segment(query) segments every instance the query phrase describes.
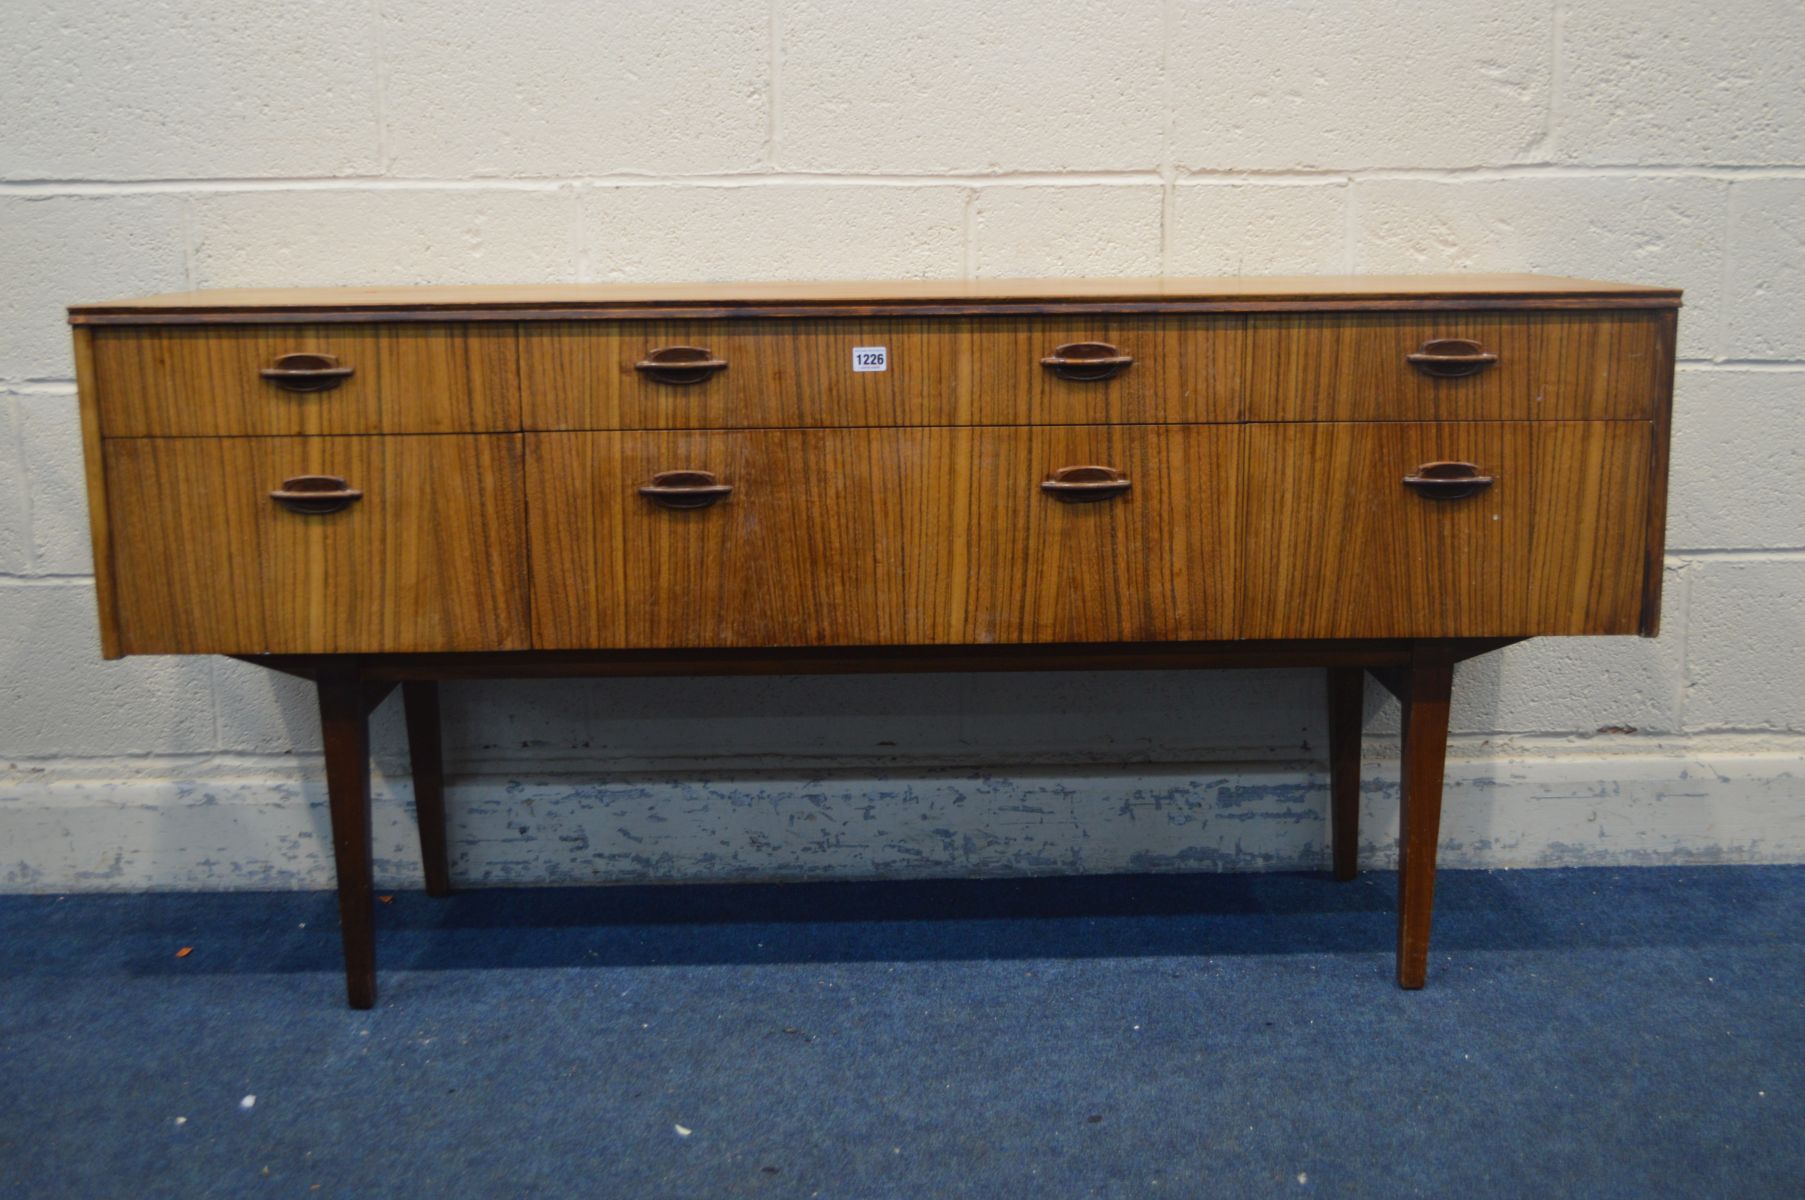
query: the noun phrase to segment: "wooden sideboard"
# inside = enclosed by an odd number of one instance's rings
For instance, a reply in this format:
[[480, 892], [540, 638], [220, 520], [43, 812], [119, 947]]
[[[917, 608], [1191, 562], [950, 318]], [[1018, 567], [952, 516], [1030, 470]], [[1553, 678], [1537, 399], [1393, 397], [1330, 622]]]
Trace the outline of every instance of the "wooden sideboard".
[[229, 654], [318, 684], [350, 1003], [375, 1001], [367, 716], [397, 686], [403, 694], [428, 891], [449, 891], [437, 687], [445, 678], [1304, 665], [1326, 670], [1334, 875], [1355, 874], [1363, 680], [1369, 672], [1403, 702], [1398, 981], [1424, 983], [1453, 664], [1532, 635], [1656, 634], [1659, 615], [1677, 290], [1544, 277], [1476, 276], [347, 289], [201, 292], [72, 307], [104, 654]]

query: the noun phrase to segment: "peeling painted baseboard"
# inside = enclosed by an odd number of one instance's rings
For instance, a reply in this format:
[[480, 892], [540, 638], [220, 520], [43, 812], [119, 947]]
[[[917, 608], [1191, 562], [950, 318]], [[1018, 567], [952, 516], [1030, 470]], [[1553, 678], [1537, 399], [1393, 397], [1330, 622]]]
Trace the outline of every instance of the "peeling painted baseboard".
[[[702, 776], [639, 775], [604, 778], [467, 776], [452, 782], [448, 801], [454, 880], [493, 885], [837, 879], [1318, 868], [1327, 864], [1327, 790], [1322, 771], [1260, 763], [1126, 768], [1030, 768], [1006, 771], [735, 772]], [[1744, 754], [1729, 756], [1570, 757], [1449, 762], [1441, 848], [1442, 865], [1464, 867], [1805, 862], [1805, 755]], [[330, 887], [333, 875], [323, 783], [236, 775], [186, 779], [7, 778], [0, 787], [0, 890], [39, 892], [168, 889], [298, 889]], [[378, 881], [384, 888], [418, 887], [420, 875], [408, 784], [402, 779], [377, 783], [374, 822]], [[1363, 864], [1395, 866], [1397, 763], [1371, 762], [1364, 771]]]

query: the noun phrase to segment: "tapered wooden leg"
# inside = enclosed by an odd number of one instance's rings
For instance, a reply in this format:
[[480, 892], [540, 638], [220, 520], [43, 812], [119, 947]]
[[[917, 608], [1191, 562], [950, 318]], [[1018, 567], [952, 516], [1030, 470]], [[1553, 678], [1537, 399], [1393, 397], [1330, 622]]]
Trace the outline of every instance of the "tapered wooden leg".
[[1345, 881], [1356, 878], [1359, 828], [1361, 748], [1365, 671], [1357, 667], [1330, 667], [1327, 672], [1331, 815], [1331, 838], [1333, 873], [1335, 879]]
[[451, 891], [449, 875], [443, 777], [441, 729], [438, 683], [430, 681], [409, 681], [402, 685], [404, 710], [427, 894], [436, 897], [448, 896]]
[[1403, 727], [1399, 858], [1400, 884], [1397, 968], [1398, 985], [1407, 989], [1421, 988], [1425, 984], [1433, 902], [1435, 868], [1448, 729], [1452, 662], [1435, 652], [1421, 652], [1402, 677]]
[[367, 698], [363, 681], [354, 667], [321, 669], [316, 678], [324, 744], [348, 1002], [352, 1008], [367, 1009], [374, 1006], [376, 995]]

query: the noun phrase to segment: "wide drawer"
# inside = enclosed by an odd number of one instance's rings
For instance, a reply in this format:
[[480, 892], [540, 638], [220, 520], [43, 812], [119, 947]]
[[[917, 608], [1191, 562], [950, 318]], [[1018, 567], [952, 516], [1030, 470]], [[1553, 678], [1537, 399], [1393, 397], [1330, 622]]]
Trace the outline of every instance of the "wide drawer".
[[[1470, 637], [1636, 633], [1640, 616], [1652, 466], [1653, 426], [1645, 422], [1327, 423], [1249, 426], [1244, 504], [1248, 515], [1241, 612], [1243, 636], [1251, 638]], [[1491, 481], [1463, 488], [1463, 473]]]
[[741, 320], [526, 324], [522, 328], [522, 388], [528, 429], [684, 429], [1230, 421], [1239, 417], [1242, 318], [918, 318]]
[[[535, 645], [543, 648], [782, 646], [1124, 641], [1234, 637], [1238, 455], [1242, 430], [1233, 426], [933, 428], [529, 434], [527, 448]], [[1049, 492], [1042, 484], [1070, 467], [1107, 467], [1128, 486]], [[1107, 494], [1106, 498], [1071, 504], [1058, 497]]]
[[1670, 312], [1458, 312], [1255, 316], [1248, 319], [1249, 420], [1467, 420], [1652, 418], [1669, 382], [1672, 324]]
[[[104, 446], [121, 646], [126, 653], [344, 653], [523, 649], [529, 645], [520, 435], [112, 440]], [[358, 492], [355, 499], [312, 491], [340, 480], [334, 492]], [[291, 493], [286, 505], [270, 493]]]
[[463, 324], [342, 324], [187, 328], [157, 327], [96, 329], [93, 342], [94, 383], [104, 433], [110, 437], [475, 432], [514, 430], [520, 427], [515, 325]]

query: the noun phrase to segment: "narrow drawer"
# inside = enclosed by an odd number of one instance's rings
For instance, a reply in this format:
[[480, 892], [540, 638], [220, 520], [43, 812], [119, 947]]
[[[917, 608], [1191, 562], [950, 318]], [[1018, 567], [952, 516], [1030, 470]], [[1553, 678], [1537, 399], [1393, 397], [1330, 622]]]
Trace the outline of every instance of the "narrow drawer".
[[977, 424], [1203, 423], [1240, 420], [1245, 321], [1240, 317], [978, 317], [968, 323], [971, 408]]
[[[1093, 642], [1222, 639], [1239, 636], [1235, 608], [1240, 565], [1238, 476], [1245, 429], [1235, 425], [1061, 426], [975, 429], [971, 435], [969, 499], [962, 495], [961, 519], [933, 551], [932, 563], [953, 583], [960, 641], [971, 643]], [[1107, 477], [1086, 467], [1104, 468], [1128, 483], [1126, 489], [1097, 501], [1076, 500], [1085, 492], [1050, 492], [1044, 484], [1106, 482]]]
[[123, 650], [128, 653], [354, 653], [517, 649], [529, 645], [520, 435], [111, 440], [105, 446], [115, 588]]
[[522, 389], [527, 429], [712, 429], [949, 424], [965, 421], [960, 384], [963, 324], [932, 318], [803, 320], [645, 321], [523, 324]]
[[[793, 646], [1143, 640], [1234, 636], [1237, 426], [1189, 426], [1156, 431], [1145, 428], [986, 429], [947, 427], [711, 432], [597, 432], [528, 434], [528, 488], [535, 644], [542, 648]], [[1096, 472], [1067, 472], [1077, 467], [1114, 471], [1119, 488]], [[1073, 484], [1063, 492], [1042, 487], [1049, 480]]]
[[1594, 422], [1336, 423], [1249, 426], [1244, 504], [1247, 515], [1241, 631], [1248, 638], [1400, 638], [1635, 633], [1640, 613], [1652, 461], [1652, 423], [1600, 420]]
[[1254, 316], [1248, 320], [1249, 420], [1374, 420], [1651, 419], [1671, 371], [1672, 313], [1655, 312], [1559, 312], [1503, 313], [1481, 311], [1415, 314]]
[[155, 327], [97, 329], [94, 334], [94, 380], [105, 434], [110, 437], [476, 432], [519, 429], [517, 341], [513, 324], [384, 325], [335, 324], [189, 328]]
[[[943, 618], [911, 564], [905, 534], [943, 533], [952, 507], [932, 482], [953, 468], [954, 436], [945, 429], [855, 429], [719, 432], [575, 432], [526, 435], [535, 646], [549, 648], [873, 645], [921, 641]], [[676, 488], [729, 488], [729, 492], [684, 494]], [[673, 489], [663, 496], [641, 495], [642, 486]]]

